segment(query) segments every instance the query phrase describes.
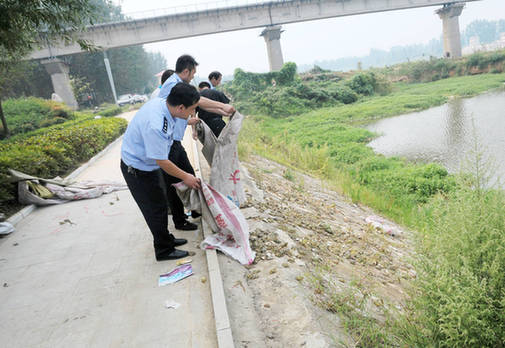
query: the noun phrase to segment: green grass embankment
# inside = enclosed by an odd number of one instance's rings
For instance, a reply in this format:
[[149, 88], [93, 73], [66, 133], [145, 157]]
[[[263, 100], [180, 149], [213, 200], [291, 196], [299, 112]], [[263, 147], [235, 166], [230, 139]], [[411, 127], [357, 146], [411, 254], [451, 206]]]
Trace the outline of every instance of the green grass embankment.
[[334, 182], [337, 187], [353, 199], [373, 207], [402, 223], [412, 226], [412, 216], [418, 203], [425, 203], [427, 199], [437, 192], [448, 192], [456, 186], [455, 181], [442, 166], [433, 164], [419, 165], [410, 164], [400, 158], [387, 158], [374, 152], [366, 145], [375, 135], [367, 130], [353, 125], [387, 117], [422, 110], [445, 103], [449, 97], [472, 96], [500, 86], [505, 82], [505, 74], [489, 74], [451, 78], [429, 83], [415, 84], [394, 84], [391, 95], [367, 97], [353, 104], [317, 109], [305, 114], [283, 118], [272, 118], [265, 116], [249, 118], [244, 126], [247, 130], [242, 132], [241, 148], [247, 152], [252, 150], [276, 161], [318, 174]]

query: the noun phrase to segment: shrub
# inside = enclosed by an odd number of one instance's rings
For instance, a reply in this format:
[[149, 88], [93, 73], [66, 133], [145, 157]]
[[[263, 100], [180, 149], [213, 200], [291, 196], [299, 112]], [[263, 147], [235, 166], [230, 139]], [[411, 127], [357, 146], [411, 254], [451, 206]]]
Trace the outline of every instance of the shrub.
[[54, 125], [54, 124], [58, 124], [66, 122], [66, 119], [62, 117], [55, 117], [53, 118], [44, 120], [40, 122], [39, 127], [42, 128], [48, 127]]
[[64, 174], [69, 170], [76, 167], [80, 163], [87, 160], [124, 132], [127, 124], [126, 120], [117, 118], [111, 119], [86, 119], [79, 121], [56, 125], [49, 128], [37, 131], [0, 142], [0, 201], [11, 200], [15, 195], [15, 187], [6, 180], [8, 173], [7, 169], [12, 168], [32, 175], [49, 178]]
[[353, 164], [364, 158], [368, 157], [374, 153], [372, 149], [361, 144], [353, 143], [348, 144], [340, 144], [334, 147], [330, 150], [330, 154], [331, 158], [341, 164]]
[[487, 56], [482, 53], [478, 52], [473, 54], [468, 57], [466, 64], [469, 69], [473, 67], [478, 67], [479, 69], [483, 69], [488, 66], [488, 61]]
[[404, 318], [400, 334], [405, 346], [442, 347], [502, 347], [505, 340], [505, 260], [505, 221], [503, 214], [505, 199], [503, 192], [491, 191], [482, 192], [468, 188], [462, 188], [445, 197], [439, 196], [424, 208], [419, 220], [422, 226], [419, 253], [423, 255], [417, 265], [416, 295]]
[[252, 100], [254, 111], [274, 117], [278, 117], [297, 114], [307, 111], [307, 106], [316, 104], [311, 101], [306, 99], [298, 98], [296, 96], [293, 92], [293, 88], [276, 88], [270, 87], [269, 89], [255, 95]]
[[31, 97], [29, 98], [9, 99], [3, 102], [2, 105], [6, 120], [8, 124], [11, 135], [29, 132], [45, 126], [60, 122], [59, 117], [65, 120], [75, 118], [75, 114], [68, 109], [65, 105], [52, 101]]
[[375, 88], [375, 92], [380, 95], [383, 96], [390, 94], [392, 91], [392, 86], [391, 82], [387, 79], [385, 75], [376, 73], [375, 75], [376, 81]]
[[455, 189], [455, 182], [453, 177], [448, 176], [448, 172], [442, 166], [435, 164], [428, 164], [419, 166], [405, 165], [397, 160], [374, 160], [370, 161], [368, 159], [363, 162], [358, 162], [356, 171], [360, 179], [361, 183], [368, 185], [379, 191], [390, 192], [395, 198], [408, 197], [414, 203], [425, 203], [429, 198], [438, 193], [448, 193]]
[[353, 102], [357, 101], [358, 97], [357, 93], [347, 86], [345, 85], [340, 85], [333, 87], [333, 97], [337, 100], [345, 104], [355, 103]]
[[437, 79], [444, 78], [448, 78], [450, 73], [450, 71], [454, 70], [456, 66], [456, 64], [453, 60], [443, 59], [438, 59], [440, 60], [436, 60], [436, 61], [433, 65], [434, 70], [438, 73], [435, 74], [440, 78]]
[[[314, 109], [323, 107], [354, 103], [358, 100], [360, 95], [367, 96], [377, 93], [384, 95], [391, 93], [392, 89], [391, 83], [381, 74], [370, 72], [354, 74], [330, 73], [326, 72], [315, 75], [306, 74], [301, 78], [296, 75], [296, 64], [287, 62], [280, 71], [260, 74], [245, 72], [240, 69], [236, 69], [233, 81], [224, 85], [224, 90], [232, 95], [234, 106], [243, 113], [268, 115], [276, 117], [295, 115]], [[352, 76], [348, 79], [342, 81], [343, 77]]]
[[100, 115], [106, 117], [114, 116], [119, 114], [123, 112], [123, 110], [121, 107], [117, 106], [113, 106], [99, 112]]
[[286, 85], [290, 84], [295, 81], [294, 80], [296, 74], [297, 68], [296, 64], [292, 62], [287, 62], [289, 63], [284, 64], [280, 71], [275, 75], [272, 77], [277, 80], [275, 81], [279, 84], [282, 85]]
[[346, 83], [346, 85], [357, 93], [366, 96], [374, 94], [376, 87], [376, 78], [374, 73], [359, 73], [355, 75], [350, 79]]
[[305, 83], [299, 82], [291, 86], [286, 88], [286, 92], [291, 94], [296, 97], [301, 99], [305, 99], [312, 102], [316, 106], [320, 106], [325, 104], [333, 99], [331, 93], [325, 85], [318, 83]]
[[277, 86], [277, 84], [282, 86], [291, 84], [295, 81], [296, 71], [297, 68], [295, 63], [289, 62], [284, 64], [280, 71], [276, 72], [260, 73], [256, 73], [246, 72], [239, 68], [236, 69], [234, 73], [234, 78], [232, 82], [224, 86], [225, 90], [233, 94], [237, 98], [247, 98], [251, 92], [258, 92], [263, 91], [272, 85], [274, 80]]

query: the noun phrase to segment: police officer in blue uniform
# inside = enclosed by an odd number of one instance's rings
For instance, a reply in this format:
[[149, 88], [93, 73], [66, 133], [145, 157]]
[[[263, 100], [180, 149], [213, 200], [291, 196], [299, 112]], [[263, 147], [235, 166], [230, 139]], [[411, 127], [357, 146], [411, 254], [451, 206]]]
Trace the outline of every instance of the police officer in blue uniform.
[[153, 236], [155, 254], [157, 261], [176, 259], [188, 256], [188, 252], [174, 248], [188, 243], [186, 239], [175, 238], [168, 230], [168, 215], [166, 190], [161, 172], [165, 172], [178, 179], [193, 189], [200, 189], [200, 181], [193, 175], [183, 170], [168, 159], [168, 155], [174, 138], [174, 129], [176, 120], [181, 119], [185, 120], [195, 112], [200, 96], [195, 87], [185, 83], [177, 83], [171, 90], [167, 98], [156, 98], [146, 103], [136, 114], [129, 124], [124, 136], [121, 151], [121, 170], [133, 197], [140, 209]]
[[[179, 167], [185, 171], [194, 175], [194, 170], [181, 143], [184, 136], [187, 125], [191, 125], [199, 122], [199, 118], [193, 118], [189, 120], [177, 118], [174, 129], [173, 143], [170, 150], [169, 159]], [[182, 55], [177, 59], [175, 72], [164, 82], [159, 94], [159, 98], [166, 98], [169, 94], [171, 90], [177, 83], [183, 82], [190, 83], [196, 72], [196, 67], [198, 64], [192, 56], [188, 55]], [[185, 230], [196, 230], [197, 226], [187, 220], [187, 217], [184, 211], [184, 207], [172, 184], [182, 181], [178, 178], [164, 173], [167, 190], [168, 203], [172, 214], [172, 218], [176, 229]], [[199, 103], [199, 107], [206, 110], [213, 111], [223, 115], [231, 115], [235, 110], [233, 106], [206, 98], [200, 98]], [[196, 217], [194, 211], [191, 216]]]

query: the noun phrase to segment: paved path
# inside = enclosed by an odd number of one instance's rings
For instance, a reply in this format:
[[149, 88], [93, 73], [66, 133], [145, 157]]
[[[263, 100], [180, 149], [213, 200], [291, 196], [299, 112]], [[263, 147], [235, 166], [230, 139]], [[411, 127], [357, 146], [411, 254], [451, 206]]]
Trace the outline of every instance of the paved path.
[[[37, 209], [17, 225], [14, 233], [0, 240], [0, 338], [2, 347], [194, 347], [212, 348], [217, 346], [216, 331], [209, 282], [201, 282], [202, 276], [209, 278], [205, 252], [197, 248], [202, 232], [186, 232], [174, 230], [172, 224], [168, 228], [178, 237], [188, 238], [189, 242], [183, 249], [196, 252], [192, 259], [194, 275], [175, 284], [158, 287], [158, 276], [171, 270], [176, 266], [175, 261], [155, 262], [151, 234], [129, 191], [120, 191], [97, 198]], [[106, 154], [80, 173], [76, 180], [107, 180], [123, 181], [119, 168], [121, 142], [117, 142]], [[167, 309], [164, 305], [166, 300], [173, 300], [181, 304], [178, 309]]]

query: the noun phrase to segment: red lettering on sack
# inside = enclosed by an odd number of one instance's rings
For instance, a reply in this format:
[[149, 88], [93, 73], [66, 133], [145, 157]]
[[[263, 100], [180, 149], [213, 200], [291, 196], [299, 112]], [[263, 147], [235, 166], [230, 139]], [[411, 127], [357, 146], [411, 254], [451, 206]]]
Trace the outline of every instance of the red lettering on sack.
[[240, 177], [239, 179], [238, 174], [241, 172], [238, 169], [234, 171], [230, 176], [229, 180], [232, 180], [234, 184], [237, 184], [238, 181], [240, 181]]
[[215, 217], [216, 223], [217, 223], [219, 227], [223, 229], [227, 227], [227, 225], [223, 218], [221, 214], [219, 214]]

